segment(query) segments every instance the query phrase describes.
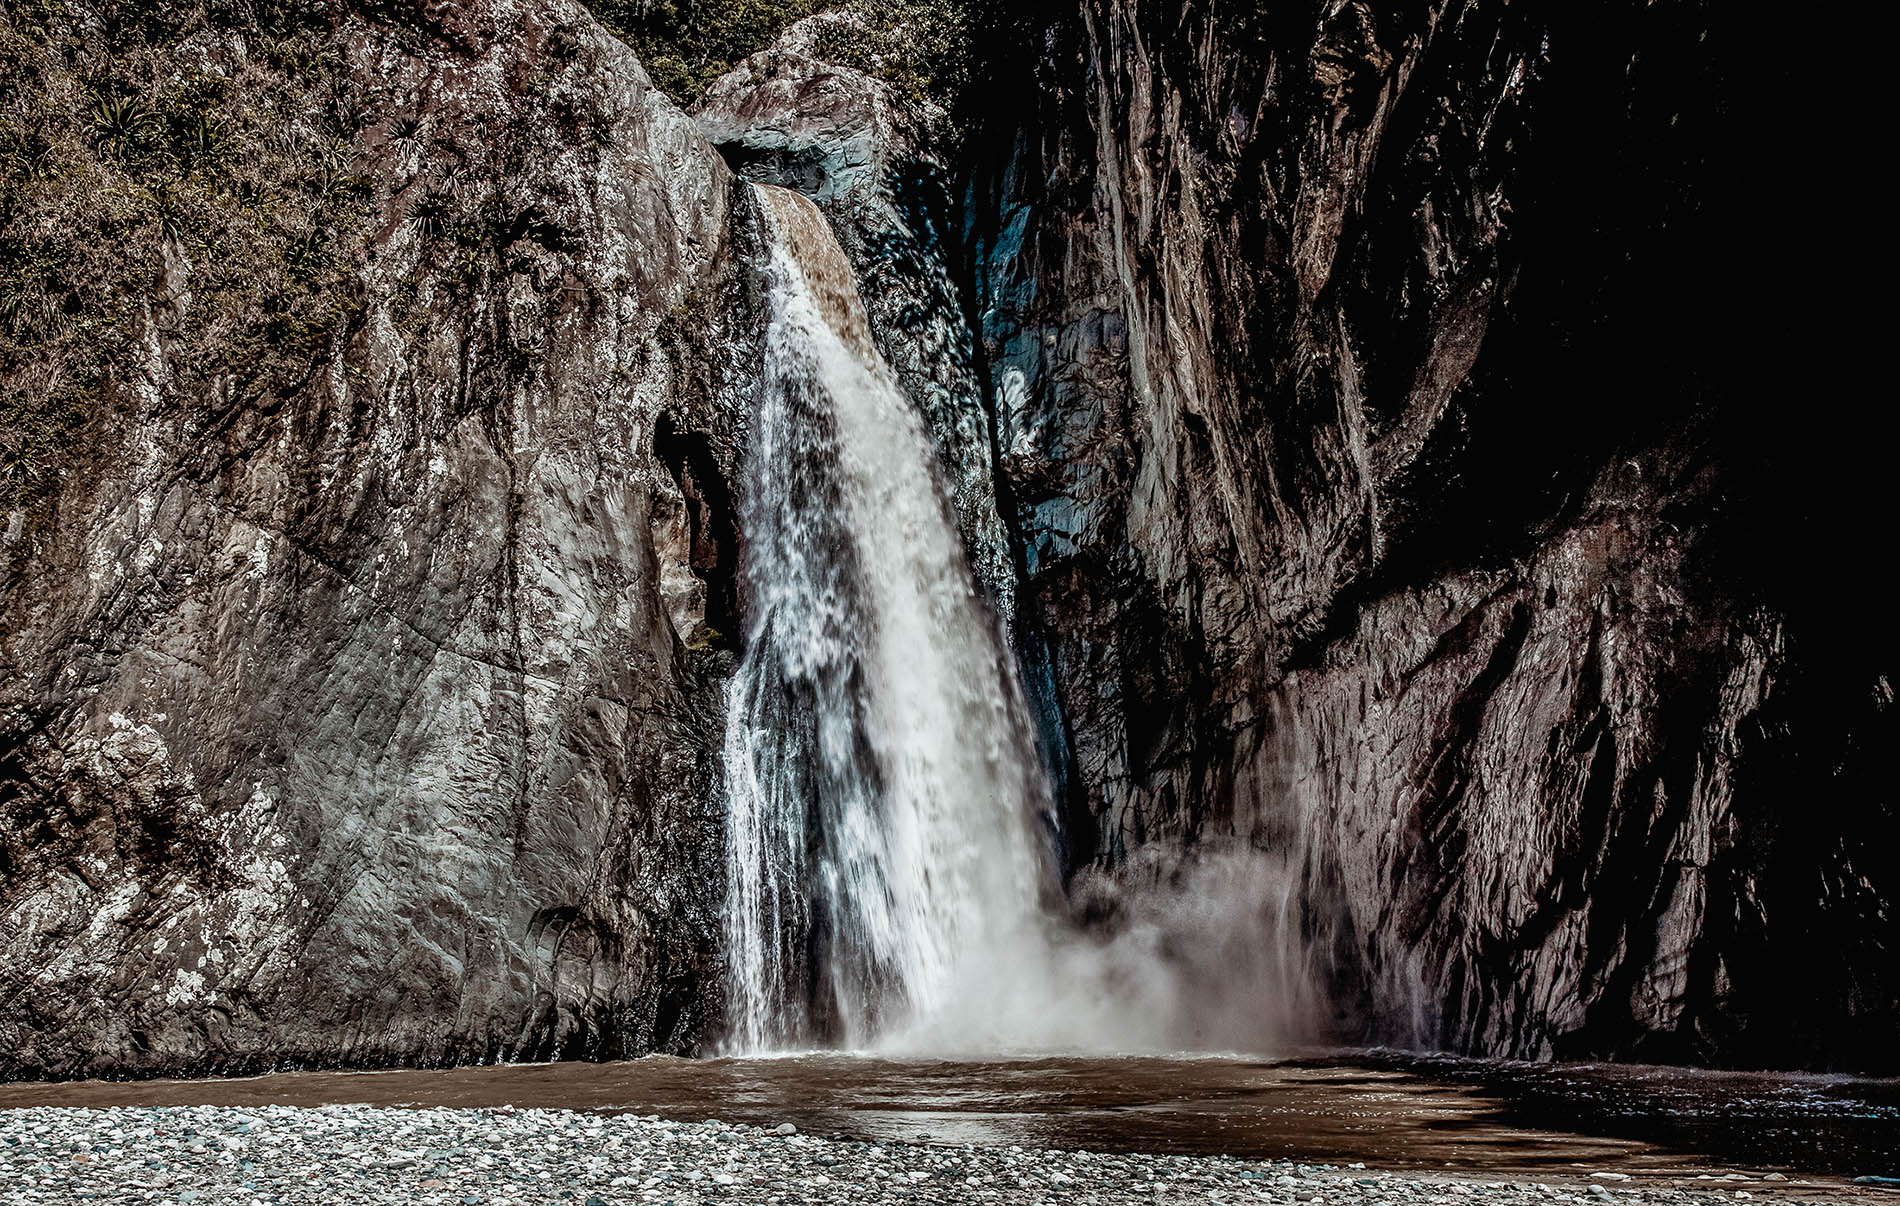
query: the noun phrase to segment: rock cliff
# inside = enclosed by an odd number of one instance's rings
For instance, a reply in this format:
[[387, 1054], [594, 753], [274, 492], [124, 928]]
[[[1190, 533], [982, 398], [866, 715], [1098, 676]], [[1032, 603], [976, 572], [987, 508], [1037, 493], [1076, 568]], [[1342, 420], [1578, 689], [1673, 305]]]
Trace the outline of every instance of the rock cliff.
[[[220, 251], [175, 246], [164, 286], [137, 321], [139, 357], [111, 366], [110, 408], [91, 419], [96, 451], [46, 499], [13, 510], [0, 554], [0, 913], [0, 1074], [230, 1070], [299, 1063], [445, 1062], [688, 1049], [716, 1004], [716, 919], [701, 885], [716, 873], [719, 634], [733, 632], [731, 501], [724, 497], [738, 403], [757, 351], [750, 200], [690, 121], [651, 87], [633, 56], [574, 4], [501, 2], [346, 14], [326, 36], [346, 69], [349, 168], [363, 181], [351, 307], [293, 384], [265, 394], [241, 379], [188, 379], [171, 340]], [[259, 41], [212, 23], [176, 52], [240, 80]], [[101, 38], [82, 8], [62, 36]]]
[[[761, 228], [744, 178], [798, 187], [819, 203], [858, 276], [874, 338], [933, 431], [973, 563], [1015, 639], [1062, 804], [1060, 843], [1084, 919], [1112, 927], [1117, 893], [1253, 862], [1296, 885], [1295, 941], [1330, 992], [1334, 1036], [1509, 1056], [1598, 1055], [1874, 1068], [1900, 1063], [1894, 807], [1879, 758], [1894, 737], [1893, 657], [1864, 529], [1882, 505], [1863, 455], [1799, 416], [1763, 423], [1756, 408], [1820, 391], [1797, 352], [1828, 333], [1800, 311], [1805, 271], [1765, 215], [1804, 212], [1803, 171], [1763, 177], [1761, 156], [1802, 164], [1801, 137], [1731, 13], [1688, 0], [1572, 12], [1480, 0], [1385, 6], [1343, 0], [1246, 10], [1112, 0], [1014, 10], [982, 30], [987, 75], [962, 99], [914, 97], [830, 50], [861, 13], [810, 17], [716, 83], [687, 116], [653, 89], [633, 55], [567, 0], [486, 0], [478, 5], [346, 5], [325, 21], [351, 217], [329, 315], [291, 364], [249, 376], [201, 354], [221, 251], [156, 228], [153, 274], [64, 471], [9, 510], [0, 560], [0, 1075], [183, 1071], [686, 1051], [718, 1033], [721, 690], [741, 610], [732, 464], [759, 370]], [[216, 23], [161, 50], [209, 77], [251, 80], [268, 40]], [[47, 42], [96, 50], [117, 28], [82, 5]], [[9, 398], [40, 379], [8, 360]], [[93, 138], [133, 123], [101, 107]]]
[[[1081, 864], [1177, 875], [1179, 858], [1238, 846], [1290, 864], [1301, 878], [1302, 931], [1349, 1035], [1474, 1052], [1891, 1063], [1896, 1055], [1891, 797], [1849, 756], [1825, 770], [1809, 749], [1858, 747], [1892, 730], [1889, 641], [1843, 651], [1795, 584], [1775, 580], [1791, 549], [1863, 514], [1797, 442], [1767, 450], [1754, 407], [1794, 381], [1781, 346], [1801, 324], [1774, 327], [1747, 298], [1800, 287], [1777, 268], [1737, 260], [1781, 186], [1752, 193], [1754, 156], [1791, 138], [1741, 30], [1711, 5], [1627, 4], [1585, 15], [1482, 2], [1385, 6], [1340, 2], [1249, 10], [1086, 0], [1006, 71], [1027, 110], [995, 114], [965, 202], [974, 299], [995, 407], [999, 473], [1025, 557], [1019, 610], [1051, 651]], [[1765, 495], [1802, 490], [1816, 536], [1796, 535]], [[1776, 701], [1792, 677], [1829, 699], [1803, 722]], [[1817, 999], [1790, 1000], [1781, 967], [1808, 971]], [[1811, 835], [1785, 818], [1819, 800]]]

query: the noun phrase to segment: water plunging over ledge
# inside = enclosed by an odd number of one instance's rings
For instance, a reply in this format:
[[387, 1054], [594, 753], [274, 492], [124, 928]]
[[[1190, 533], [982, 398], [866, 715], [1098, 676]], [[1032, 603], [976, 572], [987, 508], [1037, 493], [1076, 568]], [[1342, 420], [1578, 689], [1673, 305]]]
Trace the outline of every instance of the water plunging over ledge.
[[733, 1047], [756, 1051], [831, 1039], [853, 1046], [927, 1033], [984, 1047], [1033, 1039], [1049, 925], [1039, 895], [1046, 876], [1032, 834], [1050, 806], [1014, 666], [968, 566], [923, 424], [872, 343], [850, 268], [818, 210], [794, 191], [759, 188], [773, 236], [764, 380], [740, 487], [749, 613], [745, 654], [729, 687], [725, 766], [729, 806], [727, 931]]
[[926, 427], [874, 345], [850, 267], [820, 212], [797, 192], [761, 185], [758, 193], [772, 236], [764, 374], [739, 486], [747, 621], [744, 655], [728, 687], [724, 764], [728, 805], [726, 936], [731, 1052], [752, 1053], [825, 1045], [942, 1054], [1255, 1048], [1305, 990], [1288, 951], [1290, 885], [1254, 867], [1201, 866], [1201, 894], [1134, 903], [1116, 934], [1084, 933], [1070, 921], [1047, 836], [1054, 826], [1049, 790], [1013, 657], [969, 567]]

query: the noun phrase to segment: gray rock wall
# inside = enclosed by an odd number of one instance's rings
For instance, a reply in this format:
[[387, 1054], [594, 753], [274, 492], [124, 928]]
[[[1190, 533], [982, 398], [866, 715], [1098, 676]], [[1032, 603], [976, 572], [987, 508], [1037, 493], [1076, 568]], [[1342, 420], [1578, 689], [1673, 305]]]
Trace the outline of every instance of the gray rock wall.
[[[199, 1071], [294, 1063], [440, 1062], [688, 1049], [718, 1000], [706, 880], [720, 864], [714, 776], [719, 652], [705, 626], [731, 576], [730, 509], [717, 513], [756, 340], [747, 195], [687, 118], [649, 86], [639, 63], [575, 4], [497, 2], [343, 20], [336, 33], [363, 115], [351, 165], [371, 182], [359, 308], [295, 394], [238, 404], [174, 389], [164, 324], [154, 319], [142, 363], [124, 366], [100, 461], [8, 529], [0, 575], [0, 872], [0, 1074]], [[189, 306], [190, 263], [166, 304]]]
[[[335, 34], [361, 117], [349, 165], [369, 181], [358, 305], [299, 388], [265, 397], [181, 384], [174, 336], [198, 266], [178, 248], [85, 467], [3, 525], [0, 581], [0, 1075], [157, 1072], [689, 1050], [717, 1028], [720, 690], [740, 609], [731, 471], [758, 355], [757, 222], [738, 174], [798, 186], [819, 200], [858, 272], [877, 341], [932, 424], [973, 559], [1015, 636], [1059, 788], [1077, 911], [1105, 923], [1140, 881], [1292, 884], [1297, 948], [1330, 989], [1334, 1036], [1512, 1055], [1620, 1055], [1870, 1068], [1900, 1061], [1891, 788], [1894, 650], [1868, 566], [1876, 508], [1832, 480], [1874, 480], [1825, 423], [1753, 421], [1751, 403], [1809, 395], [1779, 348], [1807, 329], [1761, 299], [1806, 297], [1798, 259], [1763, 250], [1761, 213], [1806, 212], [1805, 175], [1759, 170], [1791, 137], [1749, 98], [1734, 18], [1687, 0], [1574, 13], [1480, 0], [1379, 9], [1351, 1], [1244, 11], [1109, 0], [1011, 13], [959, 135], [863, 71], [826, 62], [811, 21], [719, 82], [689, 120], [655, 92], [630, 54], [566, 0], [347, 9]], [[191, 48], [199, 59], [250, 53], [230, 38]]]

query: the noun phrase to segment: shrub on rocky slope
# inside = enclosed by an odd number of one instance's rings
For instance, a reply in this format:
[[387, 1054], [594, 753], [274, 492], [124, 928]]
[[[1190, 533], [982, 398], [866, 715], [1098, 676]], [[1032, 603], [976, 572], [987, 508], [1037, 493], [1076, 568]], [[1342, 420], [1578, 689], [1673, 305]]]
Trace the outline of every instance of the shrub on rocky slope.
[[49, 0], [0, 6], [0, 503], [46, 491], [83, 442], [85, 426], [106, 394], [133, 386], [147, 333], [171, 346], [189, 389], [210, 385], [233, 400], [273, 394], [299, 382], [352, 302], [349, 269], [360, 218], [360, 183], [348, 168], [355, 123], [324, 5], [299, 1], [238, 7], [222, 2], [84, 7]]

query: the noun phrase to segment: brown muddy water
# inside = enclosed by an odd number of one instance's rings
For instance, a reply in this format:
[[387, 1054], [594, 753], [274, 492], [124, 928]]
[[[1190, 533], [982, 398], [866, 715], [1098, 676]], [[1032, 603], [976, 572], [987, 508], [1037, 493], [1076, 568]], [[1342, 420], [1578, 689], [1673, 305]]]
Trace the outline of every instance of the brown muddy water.
[[834, 1054], [738, 1059], [649, 1058], [627, 1062], [517, 1065], [377, 1072], [294, 1072], [242, 1079], [0, 1084], [0, 1107], [75, 1106], [368, 1104], [401, 1107], [533, 1107], [652, 1114], [670, 1119], [770, 1125], [790, 1121], [809, 1133], [959, 1144], [1005, 1144], [1098, 1150], [1210, 1154], [1476, 1173], [1573, 1176], [1609, 1169], [1647, 1180], [1775, 1170], [1824, 1183], [1864, 1175], [1900, 1176], [1900, 1080], [1781, 1074], [1726, 1073], [1626, 1065], [1516, 1064], [1357, 1052], [1286, 1060], [1234, 1058], [1049, 1058], [972, 1061], [901, 1060]]

